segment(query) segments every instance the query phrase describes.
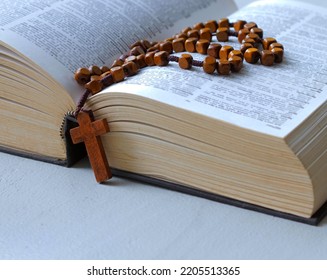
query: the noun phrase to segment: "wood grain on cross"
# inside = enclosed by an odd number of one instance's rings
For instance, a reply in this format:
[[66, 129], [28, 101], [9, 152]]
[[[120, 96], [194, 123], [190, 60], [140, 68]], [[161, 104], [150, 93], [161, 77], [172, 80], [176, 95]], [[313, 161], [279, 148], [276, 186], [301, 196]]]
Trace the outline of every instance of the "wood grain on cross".
[[103, 182], [111, 178], [112, 176], [100, 136], [101, 135], [109, 132], [109, 127], [107, 121], [104, 119], [94, 121], [93, 116], [91, 112], [86, 112], [82, 111], [78, 114], [77, 119], [79, 126], [70, 130], [70, 134], [73, 142], [75, 144], [82, 142], [84, 142], [86, 148], [90, 163], [94, 172], [97, 182]]

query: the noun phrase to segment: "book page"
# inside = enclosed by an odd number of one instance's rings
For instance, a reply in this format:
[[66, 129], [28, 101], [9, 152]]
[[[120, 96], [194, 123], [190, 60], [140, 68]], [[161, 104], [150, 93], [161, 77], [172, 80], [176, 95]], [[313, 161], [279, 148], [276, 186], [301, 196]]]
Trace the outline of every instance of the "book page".
[[[171, 63], [166, 67], [154, 67], [141, 70], [139, 74], [134, 77], [128, 78], [124, 84], [111, 86], [108, 91], [132, 92], [176, 106], [228, 122], [245, 128], [280, 137], [284, 137], [321, 105], [325, 103], [327, 98], [327, 35], [327, 12], [323, 9], [290, 2], [264, 1], [255, 3], [231, 16], [231, 20], [242, 19], [249, 21], [255, 21], [264, 31], [264, 37], [274, 37], [285, 46], [284, 62], [268, 67], [260, 64], [252, 65], [245, 62], [243, 68], [240, 73], [232, 73], [227, 76], [209, 75], [204, 73], [202, 69], [180, 70], [176, 63]], [[239, 45], [235, 38], [231, 38], [232, 42], [227, 42], [239, 50]]]
[[189, 22], [202, 21], [207, 18], [215, 18], [225, 16], [237, 9], [233, 1], [213, 0], [205, 0], [201, 1], [193, 0], [167, 0], [163, 1], [137, 0], [132, 1], [128, 0], [95, 1], [81, 0], [29, 0], [21, 1], [1, 0], [0, 5], [0, 40], [16, 49], [37, 63], [59, 81], [77, 99], [82, 90], [73, 79], [73, 72], [80, 67], [87, 67], [91, 65], [110, 65], [112, 61], [128, 50], [130, 45], [136, 41], [142, 39], [155, 40], [159, 38], [163, 39], [177, 32]]

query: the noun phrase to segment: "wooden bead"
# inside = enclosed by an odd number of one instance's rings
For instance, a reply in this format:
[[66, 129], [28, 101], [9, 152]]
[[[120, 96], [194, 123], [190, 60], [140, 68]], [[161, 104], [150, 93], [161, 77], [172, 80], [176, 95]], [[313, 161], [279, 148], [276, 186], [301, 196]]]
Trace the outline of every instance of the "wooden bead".
[[268, 50], [270, 45], [273, 43], [276, 43], [277, 42], [275, 38], [268, 37], [262, 40], [262, 45], [264, 50]]
[[238, 39], [239, 43], [242, 43], [243, 39], [244, 40], [246, 36], [247, 35], [251, 32], [247, 29], [244, 28], [238, 31]]
[[251, 33], [251, 30], [250, 33], [246, 35], [245, 39], [252, 39], [256, 42], [254, 43], [261, 43], [261, 39], [258, 34], [254, 33]]
[[221, 18], [218, 22], [218, 28], [224, 27], [229, 28], [229, 19], [227, 18]]
[[169, 56], [168, 52], [164, 51], [160, 51], [156, 53], [155, 52], [154, 59], [155, 65], [160, 66], [164, 66], [168, 65], [169, 62], [168, 57]]
[[218, 24], [216, 20], [210, 20], [208, 21], [204, 24], [205, 28], [209, 28], [211, 33], [215, 32], [217, 30], [218, 26]]
[[111, 73], [110, 69], [109, 71], [102, 73], [100, 77], [102, 78], [106, 77], [111, 74]]
[[111, 73], [113, 77], [114, 82], [116, 83], [124, 80], [125, 76], [125, 74], [122, 66], [118, 66], [111, 68]]
[[145, 54], [140, 54], [142, 55], [138, 55], [136, 58], [137, 64], [139, 68], [143, 68], [147, 66], [146, 62], [145, 61]]
[[237, 32], [242, 29], [243, 29], [245, 24], [246, 24], [246, 21], [242, 20], [236, 20], [238, 21], [234, 22], [233, 27], [236, 32]]
[[229, 33], [228, 35], [229, 28], [225, 27], [221, 27], [216, 30], [216, 36], [218, 41], [221, 42], [227, 42], [229, 38]]
[[[137, 64], [137, 57], [134, 55], [130, 55], [132, 56], [128, 56], [125, 60], [124, 63], [129, 62], [133, 62]], [[122, 64], [120, 65], [118, 66], [120, 66], [124, 65]]]
[[182, 38], [185, 40], [188, 38], [187, 34], [181, 33], [176, 35], [175, 34], [175, 39]]
[[211, 56], [215, 58], [219, 58], [219, 52], [221, 48], [221, 45], [217, 43], [213, 43], [215, 44], [210, 44], [207, 50], [207, 55]]
[[172, 43], [173, 49], [175, 53], [176, 51], [176, 53], [185, 51], [185, 39], [183, 38], [176, 38], [178, 39], [174, 39]]
[[190, 38], [195, 38], [199, 39], [199, 30], [195, 29], [191, 29], [193, 30], [188, 31], [187, 35], [189, 39]]
[[193, 37], [188, 39], [185, 42], [185, 50], [188, 52], [196, 52], [196, 43], [198, 40], [199, 39]]
[[193, 29], [195, 29], [199, 30], [203, 28], [204, 28], [204, 24], [201, 22], [197, 23], [193, 26]]
[[248, 43], [243, 43], [240, 48], [240, 51], [244, 54], [247, 49], [250, 48], [254, 47], [252, 44]]
[[208, 56], [204, 59], [203, 64], [203, 68], [204, 72], [210, 74], [214, 73], [214, 71], [215, 71], [217, 67], [217, 63], [215, 58], [211, 56]]
[[110, 71], [110, 68], [104, 65], [105, 66], [101, 66], [100, 69], [102, 73], [104, 73]]
[[137, 64], [136, 66], [136, 63], [132, 62], [127, 62], [123, 64], [122, 67], [126, 75], [127, 76], [131, 76], [135, 75], [138, 71], [139, 68]]
[[103, 87], [107, 87], [112, 85], [113, 84], [114, 84], [113, 76], [111, 75], [111, 71], [109, 71], [102, 74], [102, 79]]
[[120, 60], [122, 59], [117, 59], [116, 61], [115, 59], [111, 67], [111, 68], [114, 67], [123, 65], [124, 61]]
[[155, 64], [154, 60], [154, 56], [156, 52], [157, 51], [153, 51], [151, 52], [147, 52], [145, 55], [145, 61], [148, 66], [154, 66]]
[[89, 72], [90, 70], [91, 75], [101, 75], [102, 73], [101, 69], [97, 66], [95, 65], [93, 65], [89, 67]]
[[257, 26], [258, 25], [254, 22], [249, 22], [245, 24], [243, 28], [245, 28], [249, 30], [253, 28], [256, 28]]
[[151, 43], [147, 40], [141, 40], [140, 42], [142, 47], [146, 50], [145, 51], [149, 48], [151, 47]]
[[97, 80], [101, 80], [101, 75], [103, 74], [99, 75], [93, 75], [90, 77], [90, 81]]
[[260, 56], [261, 63], [262, 65], [269, 66], [273, 65], [274, 61], [274, 55], [272, 51], [268, 50], [265, 50], [261, 51], [261, 58]]
[[219, 58], [222, 60], [227, 60], [228, 58], [229, 53], [233, 50], [234, 50], [232, 46], [226, 45], [225, 45], [221, 47], [219, 54]]
[[178, 64], [179, 62], [179, 67], [183, 69], [191, 69], [192, 67], [193, 57], [189, 54], [182, 54], [180, 58], [179, 59]]
[[204, 39], [209, 41], [210, 43], [211, 39], [211, 33], [210, 28], [204, 28], [200, 29], [199, 33], [200, 39]]
[[144, 54], [145, 53], [142, 47], [138, 45], [134, 47], [130, 50], [129, 54], [132, 55], [136, 56], [142, 54]]
[[241, 58], [243, 61], [243, 53], [239, 50], [232, 50], [230, 53], [229, 51], [228, 58], [234, 57], [232, 56], [237, 56]]
[[152, 46], [147, 50], [147, 52], [158, 51], [159, 51], [159, 44], [156, 44]]
[[187, 35], [188, 31], [192, 30], [192, 28], [191, 27], [187, 27], [183, 29], [182, 28], [181, 33], [182, 33]]
[[230, 65], [231, 71], [234, 72], [238, 72], [242, 69], [243, 63], [243, 59], [241, 57], [237, 56], [233, 56], [229, 58], [228, 61]]
[[172, 43], [171, 41], [166, 41], [159, 44], [159, 50], [161, 51], [165, 51], [170, 54], [173, 52], [173, 48]]
[[261, 28], [255, 27], [250, 29], [250, 33], [257, 34], [261, 40], [263, 37], [263, 30]]
[[283, 57], [284, 51], [282, 48], [275, 48], [271, 49], [271, 51], [274, 55], [275, 60], [273, 60], [277, 63], [281, 63], [283, 61]]
[[173, 37], [168, 37], [170, 38], [166, 38], [164, 41], [172, 42], [175, 38]]
[[249, 63], [253, 64], [257, 63], [260, 57], [260, 54], [257, 48], [249, 48], [245, 51], [244, 55], [244, 59]]
[[103, 85], [101, 81], [102, 80], [93, 80], [89, 82], [85, 85], [85, 88], [91, 91], [92, 95], [93, 95], [101, 91], [103, 87]]
[[80, 68], [75, 72], [74, 77], [78, 84], [83, 85], [85, 85], [90, 80], [91, 74], [90, 70], [87, 68]]
[[217, 69], [219, 74], [224, 75], [228, 75], [230, 73], [231, 69], [231, 67], [228, 61], [229, 60], [219, 60]]
[[242, 44], [248, 43], [252, 45], [254, 47], [256, 44], [255, 40], [250, 38], [244, 38], [246, 39], [242, 40]]
[[273, 49], [274, 48], [279, 48], [284, 49], [283, 45], [279, 43], [273, 43], [269, 45], [269, 50]]
[[206, 54], [207, 52], [208, 46], [209, 48], [210, 42], [207, 40], [205, 39], [201, 39], [196, 42], [196, 51], [201, 54]]

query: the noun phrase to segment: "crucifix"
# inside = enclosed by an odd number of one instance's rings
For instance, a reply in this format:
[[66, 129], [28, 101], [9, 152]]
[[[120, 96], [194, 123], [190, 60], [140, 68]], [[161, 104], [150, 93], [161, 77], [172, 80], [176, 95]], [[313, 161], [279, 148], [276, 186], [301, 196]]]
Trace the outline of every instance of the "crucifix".
[[91, 112], [82, 111], [78, 113], [77, 119], [79, 126], [70, 130], [70, 134], [73, 142], [75, 144], [82, 142], [84, 142], [86, 148], [90, 163], [94, 172], [97, 182], [101, 183], [111, 178], [112, 176], [100, 136], [101, 135], [109, 132], [109, 127], [106, 119], [103, 119], [94, 121], [93, 116]]

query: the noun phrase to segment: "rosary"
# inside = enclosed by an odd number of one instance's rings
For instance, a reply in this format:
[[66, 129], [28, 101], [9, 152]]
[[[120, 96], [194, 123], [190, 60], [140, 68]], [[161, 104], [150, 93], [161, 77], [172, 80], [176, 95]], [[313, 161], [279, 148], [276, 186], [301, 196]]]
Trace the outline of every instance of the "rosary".
[[[140, 40], [131, 45], [129, 52], [120, 56], [117, 60], [115, 60], [110, 68], [106, 66], [91, 66], [87, 68], [79, 68], [75, 73], [74, 77], [77, 83], [85, 87], [85, 91], [77, 105], [74, 115], [77, 119], [79, 126], [70, 130], [71, 137], [74, 144], [84, 142], [97, 182], [103, 182], [111, 178], [111, 173], [100, 137], [109, 131], [108, 122], [104, 119], [95, 121], [91, 111], [83, 111], [83, 107], [88, 97], [115, 83], [121, 82], [127, 77], [137, 74], [140, 69], [149, 66], [165, 66], [172, 62], [178, 63], [179, 67], [186, 70], [195, 67], [201, 67], [206, 74], [227, 75], [238, 72], [243, 68], [243, 59], [248, 63], [255, 64], [260, 60], [261, 64], [267, 66], [282, 62], [284, 50], [283, 45], [279, 43], [272, 37], [263, 38], [263, 31], [256, 23], [239, 20], [231, 24], [227, 18], [223, 18], [218, 21], [212, 20], [183, 29], [179, 34], [160, 42], [150, 42], [146, 40]], [[216, 36], [218, 42], [227, 42], [230, 36], [236, 37], [241, 45], [239, 50], [235, 50], [232, 46], [212, 42], [212, 36]], [[196, 52], [206, 56], [203, 61], [194, 60], [191, 54]], [[181, 56], [173, 55], [182, 52]]]

